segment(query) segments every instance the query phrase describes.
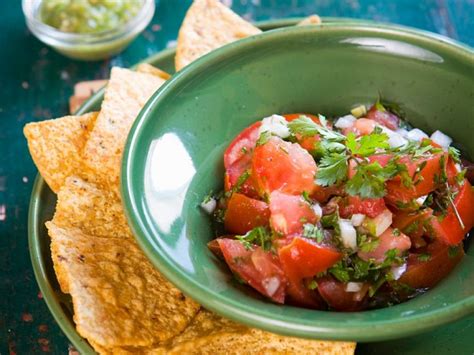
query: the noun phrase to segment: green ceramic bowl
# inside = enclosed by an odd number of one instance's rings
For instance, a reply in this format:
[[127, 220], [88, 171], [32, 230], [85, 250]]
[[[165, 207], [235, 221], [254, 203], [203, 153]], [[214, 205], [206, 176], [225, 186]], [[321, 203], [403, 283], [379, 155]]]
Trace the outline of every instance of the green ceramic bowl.
[[370, 103], [381, 93], [384, 98], [400, 103], [412, 124], [426, 131], [442, 130], [459, 142], [470, 156], [474, 158], [474, 113], [472, 103], [474, 99], [474, 56], [472, 50], [440, 37], [404, 28], [353, 23], [309, 27], [279, 29], [231, 44], [200, 59], [176, 75], [155, 94], [140, 114], [130, 134], [123, 160], [122, 175], [122, 192], [128, 218], [140, 245], [156, 267], [181, 290], [209, 309], [234, 320], [273, 332], [300, 337], [368, 341], [396, 338], [418, 333], [474, 313], [474, 256], [472, 248], [459, 266], [434, 289], [415, 299], [393, 307], [356, 313], [326, 312], [273, 304], [233, 282], [229, 270], [205, 246], [213, 235], [209, 219], [197, 206], [208, 192], [222, 190], [223, 172], [222, 155], [225, 148], [239, 131], [256, 120], [274, 113], [304, 112], [321, 113], [329, 116], [345, 114], [354, 103]]

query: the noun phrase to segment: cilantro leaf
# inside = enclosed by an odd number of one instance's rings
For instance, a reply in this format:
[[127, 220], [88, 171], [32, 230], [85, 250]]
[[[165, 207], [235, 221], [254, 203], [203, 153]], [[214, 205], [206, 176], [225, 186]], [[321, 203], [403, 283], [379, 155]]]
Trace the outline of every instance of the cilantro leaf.
[[388, 141], [388, 136], [384, 133], [374, 133], [367, 135], [361, 136], [360, 138], [356, 138], [355, 134], [351, 132], [347, 137], [346, 145], [353, 155], [355, 155], [363, 157], [367, 157], [374, 154], [378, 149], [387, 149], [390, 147]]
[[357, 168], [355, 175], [346, 183], [346, 192], [352, 195], [357, 195], [363, 198], [379, 198], [384, 196], [386, 192], [385, 187], [385, 182], [387, 179], [387, 173], [378, 162], [367, 164], [360, 164]]
[[330, 153], [329, 155], [325, 155], [320, 161], [316, 175], [316, 183], [323, 186], [327, 186], [343, 181], [347, 178], [348, 162], [348, 158], [345, 154], [337, 153]]
[[269, 131], [265, 131], [261, 133], [256, 143], [257, 146], [263, 145], [268, 142], [268, 141], [272, 136], [271, 132]]
[[418, 256], [417, 260], [424, 262], [429, 261], [431, 258], [431, 254], [427, 253], [423, 253], [419, 255]]
[[321, 135], [325, 139], [334, 141], [341, 142], [345, 141], [346, 137], [340, 133], [326, 127], [317, 124], [307, 116], [302, 115], [298, 118], [288, 123], [288, 128], [292, 134], [299, 134], [304, 137], [313, 136], [317, 134]]

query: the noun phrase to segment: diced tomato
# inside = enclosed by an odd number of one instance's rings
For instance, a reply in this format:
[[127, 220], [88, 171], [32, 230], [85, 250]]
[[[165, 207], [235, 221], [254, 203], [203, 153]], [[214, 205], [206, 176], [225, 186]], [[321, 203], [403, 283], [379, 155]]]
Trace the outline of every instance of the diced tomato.
[[316, 171], [316, 164], [311, 155], [297, 144], [286, 142], [277, 137], [272, 137], [265, 144], [257, 146], [254, 151], [252, 166], [252, 173], [254, 178], [258, 185], [261, 195], [269, 194], [273, 191], [278, 190], [285, 193], [299, 195], [304, 191], [311, 193], [315, 187], [314, 178]]
[[378, 237], [379, 242], [375, 250], [368, 252], [359, 251], [358, 256], [362, 259], [366, 261], [370, 259], [374, 259], [378, 262], [383, 262], [386, 256], [386, 252], [392, 249], [398, 249], [398, 255], [400, 255], [411, 247], [411, 242], [410, 238], [401, 232], [394, 234], [394, 229], [390, 227]]
[[259, 137], [258, 131], [261, 124], [261, 120], [244, 129], [244, 130], [239, 133], [230, 144], [224, 153], [224, 166], [226, 170], [233, 164], [247, 154], [254, 148]]
[[[447, 161], [447, 154], [435, 154], [427, 158], [419, 159], [415, 161], [411, 161], [406, 158], [398, 162], [405, 165], [406, 165], [408, 173], [413, 180], [413, 185], [408, 187], [404, 185], [400, 178], [386, 182], [387, 194], [385, 198], [387, 202], [395, 206], [399, 205], [401, 203], [407, 203], [416, 198], [426, 195], [439, 187], [438, 182], [440, 176], [441, 176], [443, 167], [442, 160]], [[423, 164], [424, 166], [418, 174], [416, 169]]]
[[364, 308], [364, 301], [369, 287], [368, 283], [363, 285], [360, 291], [356, 292], [347, 292], [345, 284], [336, 280], [329, 276], [328, 277], [324, 277], [317, 280], [318, 289], [319, 293], [332, 309], [339, 311], [357, 311]]
[[377, 109], [375, 105], [373, 105], [369, 111], [368, 111], [366, 116], [368, 119], [372, 119], [378, 123], [392, 130], [396, 130], [399, 128], [400, 118], [394, 114], [386, 110], [387, 111], [381, 111]]
[[432, 219], [432, 225], [435, 235], [440, 238], [446, 243], [450, 245], [456, 245], [462, 241], [464, 237], [474, 226], [474, 192], [470, 183], [465, 179], [463, 184], [454, 199], [454, 204], [464, 225], [463, 229], [452, 206], [448, 207], [447, 215], [439, 222], [437, 217]]
[[236, 185], [242, 175], [246, 173], [250, 173], [250, 175], [243, 183], [240, 187], [239, 192], [247, 196], [252, 197], [258, 197], [255, 179], [251, 174], [251, 170], [252, 154], [250, 153], [246, 155], [243, 155], [240, 159], [236, 161], [226, 170], [225, 181], [225, 190], [228, 191], [232, 189]]
[[[320, 137], [317, 135], [312, 136], [308, 137], [302, 137], [298, 135], [297, 134], [297, 139], [299, 144], [305, 149], [310, 152], [314, 150], [315, 148], [316, 143], [320, 141]], [[318, 124], [321, 124], [319, 117], [315, 115], [309, 114], [303, 114], [298, 113], [294, 114], [288, 114], [284, 115], [285, 119], [289, 122], [290, 122], [298, 118], [302, 115], [309, 117], [314, 122]]]
[[342, 218], [350, 218], [354, 214], [363, 214], [371, 218], [373, 218], [377, 216], [385, 210], [386, 206], [383, 198], [362, 198], [358, 196], [348, 196], [341, 200], [339, 213]]
[[394, 214], [392, 226], [398, 229], [410, 237], [412, 244], [416, 249], [422, 247], [427, 244], [422, 237], [422, 236], [426, 234], [426, 226], [430, 221], [433, 216], [433, 212], [431, 208], [427, 208], [420, 211], [396, 211]]
[[429, 257], [428, 261], [420, 257], [421, 253], [411, 253], [408, 258], [407, 269], [405, 273], [400, 277], [399, 282], [406, 284], [414, 288], [431, 288], [448, 275], [464, 256], [464, 252], [461, 244], [453, 251], [448, 248], [450, 247], [441, 242], [437, 241], [428, 246], [423, 253]]
[[263, 251], [262, 248], [256, 246], [251, 250], [247, 250], [240, 241], [229, 239], [218, 239], [218, 242], [224, 256], [226, 262], [231, 270], [252, 287], [262, 294], [270, 298], [276, 302], [283, 304], [285, 300], [285, 292], [287, 281], [277, 257], [270, 252]]
[[456, 177], [458, 173], [459, 173], [455, 163], [451, 157], [449, 157], [446, 167], [446, 171], [448, 182], [451, 186], [452, 185], [456, 184]]
[[352, 127], [343, 130], [343, 135], [347, 135], [351, 132], [355, 134], [356, 136], [367, 135], [371, 134], [374, 130], [378, 123], [374, 120], [365, 118], [360, 118], [355, 121]]
[[290, 235], [300, 233], [302, 233], [304, 224], [309, 223], [313, 224], [316, 223], [317, 219], [315, 212], [308, 202], [305, 201], [301, 196], [284, 194], [278, 191], [273, 191], [270, 196], [270, 202], [269, 206], [271, 211], [270, 224], [275, 231], [282, 235]]
[[265, 202], [250, 198], [240, 193], [233, 193], [228, 202], [226, 212], [224, 218], [224, 224], [227, 231], [235, 234], [242, 235], [256, 227], [267, 225], [269, 221], [270, 213], [268, 206]]
[[314, 276], [319, 273], [325, 271], [342, 258], [342, 254], [332, 247], [320, 244], [310, 239], [301, 237], [295, 237], [290, 244], [280, 249], [279, 252], [280, 259], [286, 274], [299, 277], [301, 279]]
[[281, 263], [289, 282], [287, 292], [294, 302], [309, 307], [320, 308], [320, 304], [309, 289], [304, 284], [304, 278], [312, 277], [318, 273], [326, 270], [341, 259], [342, 255], [337, 251], [331, 247], [319, 244], [309, 239], [300, 237], [295, 237], [288, 245], [279, 249], [279, 255]]
[[424, 233], [423, 225], [425, 221], [431, 217], [433, 213], [432, 209], [427, 208], [420, 211], [395, 211], [393, 217], [393, 221], [392, 226], [398, 229], [411, 236], [415, 235], [420, 236]]
[[[390, 161], [393, 157], [393, 155], [389, 154], [382, 154], [378, 155], [375, 155], [371, 156], [368, 158], [371, 163], [376, 162], [377, 162], [381, 165], [379, 166], [385, 167]], [[402, 164], [404, 163], [402, 162], [401, 162]]]

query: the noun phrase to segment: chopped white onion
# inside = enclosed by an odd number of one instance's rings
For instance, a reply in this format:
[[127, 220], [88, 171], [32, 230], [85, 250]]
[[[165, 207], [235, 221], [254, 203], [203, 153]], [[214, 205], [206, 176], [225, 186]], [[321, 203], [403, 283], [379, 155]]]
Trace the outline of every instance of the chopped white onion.
[[375, 230], [375, 236], [379, 236], [385, 232], [390, 226], [391, 225], [393, 220], [393, 216], [389, 209], [385, 209], [384, 211], [370, 221], [374, 224]]
[[423, 196], [422, 196], [416, 199], [416, 203], [420, 206], [423, 205], [423, 204], [428, 196], [429, 195], [425, 195]]
[[344, 129], [352, 127], [357, 118], [352, 115], [348, 115], [338, 118], [334, 125], [336, 127], [340, 129]]
[[344, 246], [351, 249], [356, 249], [357, 245], [357, 234], [355, 229], [350, 220], [343, 219], [339, 219], [339, 222], [338, 222], [341, 234], [341, 238]]
[[266, 291], [268, 296], [273, 296], [278, 289], [280, 285], [280, 282], [278, 278], [276, 277], [269, 277], [271, 278], [267, 278], [262, 281], [262, 284]]
[[401, 135], [394, 131], [383, 126], [377, 126], [381, 128], [383, 133], [385, 133], [388, 137], [388, 144], [389, 144], [391, 148], [396, 148], [405, 145], [408, 141]]
[[429, 138], [429, 136], [423, 131], [417, 128], [416, 128], [409, 131], [406, 137], [407, 138], [410, 140], [415, 141], [421, 141], [421, 140]]
[[400, 266], [393, 266], [391, 269], [391, 273], [394, 279], [394, 280], [398, 280], [401, 276], [406, 270], [407, 269], [407, 265], [406, 263]]
[[345, 288], [346, 292], [359, 292], [362, 288], [363, 283], [359, 282], [348, 282]]
[[259, 128], [259, 135], [265, 132], [269, 132], [273, 135], [278, 136], [281, 138], [286, 138], [290, 136], [290, 132], [287, 123], [286, 119], [282, 116], [274, 114], [274, 115], [264, 118], [260, 127]]
[[213, 213], [217, 205], [216, 199], [215, 199], [211, 197], [206, 202], [202, 202], [200, 206], [206, 213], [210, 215], [211, 214]]
[[315, 211], [316, 216], [318, 216], [318, 218], [321, 218], [323, 214], [323, 212], [321, 206], [317, 203], [316, 203], [312, 206], [314, 213]]
[[452, 138], [448, 136], [442, 132], [438, 130], [437, 130], [430, 137], [432, 141], [438, 144], [442, 147], [444, 148], [448, 148], [452, 142]]
[[409, 133], [406, 129], [400, 128], [398, 128], [395, 132], [405, 138], [407, 138], [408, 133]]
[[353, 214], [351, 218], [351, 222], [353, 226], [357, 227], [361, 225], [362, 225], [363, 222], [366, 216], [363, 214]]
[[456, 162], [455, 167], [458, 173], [462, 171], [463, 170], [461, 164], [457, 163]]

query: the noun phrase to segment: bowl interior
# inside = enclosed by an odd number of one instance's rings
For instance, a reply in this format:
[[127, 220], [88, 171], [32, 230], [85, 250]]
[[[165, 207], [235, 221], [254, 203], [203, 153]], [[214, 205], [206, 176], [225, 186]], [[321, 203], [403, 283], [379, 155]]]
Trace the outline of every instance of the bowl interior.
[[222, 155], [225, 148], [239, 131], [256, 120], [274, 113], [308, 112], [325, 114], [330, 117], [345, 114], [354, 104], [373, 102], [380, 93], [386, 99], [400, 103], [410, 123], [426, 131], [442, 130], [460, 143], [467, 154], [474, 158], [474, 142], [471, 138], [474, 122], [472, 103], [474, 96], [474, 62], [470, 50], [415, 31], [358, 24], [334, 24], [325, 26], [276, 30], [232, 44], [199, 60], [175, 76], [157, 92], [144, 109], [132, 129], [123, 161], [122, 191], [129, 221], [142, 248], [159, 270], [178, 287], [209, 309], [235, 320], [274, 332], [302, 337], [367, 341], [401, 337], [426, 330], [461, 317], [474, 311], [474, 255], [472, 249], [452, 274], [434, 289], [415, 299], [390, 308], [349, 314], [317, 311], [272, 304], [233, 281], [227, 268], [207, 250], [206, 244], [213, 236], [209, 218], [197, 207], [208, 192], [222, 190], [223, 172]]

